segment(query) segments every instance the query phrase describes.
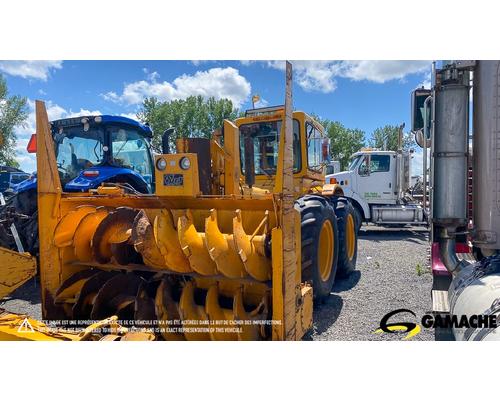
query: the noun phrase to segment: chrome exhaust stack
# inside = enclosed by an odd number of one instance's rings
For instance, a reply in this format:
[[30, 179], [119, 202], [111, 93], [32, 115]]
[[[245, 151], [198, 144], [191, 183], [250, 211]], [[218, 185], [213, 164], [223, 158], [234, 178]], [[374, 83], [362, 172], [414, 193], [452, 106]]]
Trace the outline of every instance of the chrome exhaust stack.
[[436, 71], [436, 84], [434, 88], [434, 139], [432, 143], [432, 156], [434, 168], [433, 191], [433, 225], [439, 228], [440, 253], [443, 263], [451, 274], [455, 274], [463, 267], [455, 252], [456, 235], [461, 233], [460, 229], [467, 227], [467, 190], [468, 156], [469, 108], [469, 94], [470, 64], [463, 64], [459, 62], [453, 62]]

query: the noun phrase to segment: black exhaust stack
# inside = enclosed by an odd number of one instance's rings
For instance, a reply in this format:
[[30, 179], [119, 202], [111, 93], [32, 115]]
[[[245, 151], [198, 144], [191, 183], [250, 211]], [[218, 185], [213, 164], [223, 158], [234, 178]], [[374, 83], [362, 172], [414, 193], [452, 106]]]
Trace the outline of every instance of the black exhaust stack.
[[167, 129], [166, 129], [163, 134], [162, 137], [161, 142], [162, 140], [162, 154], [169, 154], [170, 152], [169, 144], [170, 138], [171, 135], [175, 134], [175, 128], [171, 127]]

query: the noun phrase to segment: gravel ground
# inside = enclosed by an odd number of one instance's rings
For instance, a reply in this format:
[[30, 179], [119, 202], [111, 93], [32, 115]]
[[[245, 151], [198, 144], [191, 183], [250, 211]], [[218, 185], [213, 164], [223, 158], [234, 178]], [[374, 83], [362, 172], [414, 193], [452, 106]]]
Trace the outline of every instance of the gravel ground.
[[[402, 308], [412, 310], [417, 315], [416, 319], [408, 314], [401, 314], [399, 321], [418, 322], [423, 314], [431, 310], [431, 296], [432, 277], [428, 265], [428, 235], [425, 229], [420, 228], [401, 230], [394, 228], [373, 227], [362, 227], [359, 236], [357, 270], [346, 279], [339, 280], [334, 284], [333, 292], [325, 303], [316, 308], [314, 314], [314, 331], [307, 339], [318, 340], [401, 340], [404, 334], [372, 334], [378, 328], [381, 318], [388, 312]], [[434, 340], [434, 332], [428, 328], [423, 330], [411, 340]], [[391, 322], [398, 322], [396, 315]]]
[[15, 313], [25, 314], [36, 319], [42, 319], [41, 310], [41, 300], [40, 287], [36, 277], [35, 277], [13, 292], [10, 296], [0, 300], [0, 308], [2, 308]]
[[[314, 316], [314, 331], [305, 339], [314, 340], [401, 340], [404, 334], [372, 334], [378, 328], [381, 318], [390, 311], [401, 308], [409, 309], [415, 312], [418, 320], [431, 308], [430, 292], [432, 283], [432, 278], [427, 266], [427, 251], [428, 247], [427, 232], [422, 229], [407, 230], [389, 229], [377, 227], [363, 227], [360, 233], [357, 266], [357, 270], [349, 278], [337, 281], [329, 298], [325, 303], [315, 309]], [[0, 302], [0, 307], [13, 312], [27, 314], [41, 320], [40, 291], [36, 280], [32, 279], [12, 294], [10, 298]], [[434, 331], [424, 328], [413, 340], [434, 340]], [[408, 314], [408, 321], [412, 321], [412, 317]]]

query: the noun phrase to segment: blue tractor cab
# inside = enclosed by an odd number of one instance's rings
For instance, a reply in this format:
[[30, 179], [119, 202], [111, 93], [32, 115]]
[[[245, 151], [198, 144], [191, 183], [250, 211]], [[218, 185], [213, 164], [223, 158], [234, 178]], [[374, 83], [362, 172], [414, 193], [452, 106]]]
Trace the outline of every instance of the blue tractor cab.
[[[152, 136], [152, 131], [148, 126], [126, 117], [119, 116], [101, 115], [103, 116], [85, 116], [58, 120], [51, 122], [51, 130], [54, 139], [58, 170], [65, 192], [85, 192], [96, 188], [106, 182], [121, 184], [134, 191], [141, 193], [153, 193], [154, 174], [153, 160], [150, 143]], [[16, 186], [14, 190], [18, 193], [36, 189], [36, 174], [33, 174], [30, 178]], [[32, 144], [37, 138], [33, 136], [28, 147], [28, 151], [36, 151], [36, 145]]]

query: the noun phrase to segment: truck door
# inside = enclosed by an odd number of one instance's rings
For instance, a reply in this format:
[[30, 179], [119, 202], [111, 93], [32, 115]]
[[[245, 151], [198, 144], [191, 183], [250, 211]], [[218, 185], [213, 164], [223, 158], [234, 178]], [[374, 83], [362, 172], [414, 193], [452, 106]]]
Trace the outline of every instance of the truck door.
[[358, 193], [369, 203], [385, 204], [395, 202], [396, 199], [394, 194], [395, 190], [395, 160], [391, 154], [367, 154], [359, 165], [357, 173], [358, 177], [357, 181]]

